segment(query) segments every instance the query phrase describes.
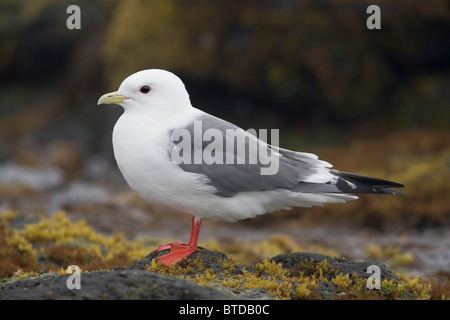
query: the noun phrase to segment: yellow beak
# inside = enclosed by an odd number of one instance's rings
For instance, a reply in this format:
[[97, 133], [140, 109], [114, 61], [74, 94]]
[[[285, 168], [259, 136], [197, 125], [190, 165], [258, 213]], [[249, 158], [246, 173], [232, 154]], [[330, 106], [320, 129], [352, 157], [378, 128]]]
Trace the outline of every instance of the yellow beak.
[[122, 95], [119, 95], [118, 92], [110, 92], [112, 93], [103, 94], [105, 95], [101, 96], [97, 103], [98, 105], [103, 104], [118, 104], [130, 98]]

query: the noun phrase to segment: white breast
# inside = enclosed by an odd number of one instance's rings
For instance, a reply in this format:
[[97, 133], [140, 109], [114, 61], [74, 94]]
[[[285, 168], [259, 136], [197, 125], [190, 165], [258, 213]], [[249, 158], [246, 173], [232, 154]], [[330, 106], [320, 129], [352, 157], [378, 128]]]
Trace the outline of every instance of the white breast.
[[169, 148], [171, 144], [170, 137], [171, 130], [177, 127], [182, 127], [180, 120], [175, 118], [171, 121], [157, 121], [157, 119], [147, 119], [137, 115], [124, 113], [116, 123], [113, 133], [113, 143], [114, 153], [118, 166], [129, 186], [143, 198], [149, 202], [180, 211], [190, 202], [198, 202], [205, 193], [212, 194], [217, 190], [206, 182], [206, 176], [185, 172], [171, 161]]

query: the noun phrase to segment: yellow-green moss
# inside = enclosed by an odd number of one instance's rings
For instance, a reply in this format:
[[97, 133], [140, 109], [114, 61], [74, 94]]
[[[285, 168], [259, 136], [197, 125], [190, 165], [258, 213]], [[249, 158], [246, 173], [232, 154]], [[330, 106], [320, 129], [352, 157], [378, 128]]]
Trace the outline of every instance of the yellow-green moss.
[[331, 279], [331, 282], [336, 285], [337, 289], [341, 291], [347, 291], [352, 284], [352, 280], [349, 278], [349, 274], [344, 275], [340, 274]]
[[398, 267], [405, 267], [409, 265], [414, 261], [414, 257], [412, 253], [406, 252], [401, 252], [400, 248], [392, 245], [384, 246], [377, 244], [369, 243], [365, 248], [367, 255], [371, 258], [379, 260], [386, 260], [391, 266]]
[[288, 272], [284, 268], [283, 269], [281, 264], [277, 264], [273, 261], [271, 261], [267, 258], [265, 259], [264, 259], [262, 263], [257, 263], [254, 268], [255, 271], [259, 273], [265, 273], [269, 276], [277, 277], [281, 279], [285, 279]]
[[0, 212], [0, 222], [3, 221], [7, 222], [13, 220], [17, 215], [17, 211], [13, 210], [5, 210], [7, 211]]
[[153, 259], [147, 269], [149, 271], [158, 273], [171, 276], [184, 275], [194, 274], [194, 265], [201, 269], [204, 267], [198, 259], [197, 259], [192, 262], [192, 265], [185, 260], [180, 263], [173, 265], [166, 266], [161, 263], [155, 259]]
[[268, 276], [264, 277], [254, 273], [244, 271], [243, 274], [236, 275], [222, 281], [222, 285], [226, 287], [230, 287], [235, 290], [248, 289], [253, 289], [255, 288], [267, 290], [270, 294], [274, 295], [276, 299], [289, 299], [291, 296], [292, 287], [292, 283], [288, 281], [278, 281], [276, 277], [272, 276]]
[[[50, 217], [43, 217], [37, 222], [26, 224], [23, 229], [9, 229], [6, 223], [15, 217], [15, 213], [7, 212], [2, 214], [3, 232], [0, 232], [0, 253], [2, 264], [10, 263], [12, 266], [5, 265], [0, 277], [11, 276], [13, 272], [21, 268], [28, 271], [41, 269], [43, 268], [54, 271], [75, 263], [85, 270], [94, 270], [105, 269], [120, 265], [128, 265], [142, 258], [152, 250], [153, 246], [146, 245], [143, 240], [127, 241], [120, 233], [109, 236], [99, 234], [83, 220], [71, 221], [63, 210]], [[45, 265], [41, 266], [38, 260], [38, 255]], [[32, 263], [24, 263], [25, 259]], [[18, 265], [14, 269], [14, 264]]]
[[[107, 236], [99, 234], [83, 220], [71, 222], [63, 210], [49, 218], [42, 218], [39, 222], [25, 225], [24, 230], [15, 231], [17, 239], [24, 241], [19, 237], [23, 237], [27, 243], [42, 243], [40, 244], [54, 243], [58, 244], [65, 243], [81, 244], [90, 246], [90, 254], [106, 259], [110, 259], [116, 255], [125, 252], [132, 262], [144, 257], [149, 252], [149, 248], [145, 246], [142, 240], [137, 240], [132, 242], [125, 240], [122, 234], [117, 233], [112, 236]], [[102, 248], [107, 248], [106, 255], [102, 254]]]
[[398, 285], [398, 291], [402, 294], [407, 291], [412, 293], [415, 299], [426, 300], [431, 299], [431, 289], [432, 291], [431, 283], [425, 283], [420, 281], [420, 277], [418, 276], [411, 278], [398, 274], [402, 281]]
[[303, 299], [307, 299], [311, 295], [311, 291], [308, 287], [308, 284], [306, 283], [302, 283], [304, 284], [298, 285], [297, 283], [295, 291], [296, 298]]

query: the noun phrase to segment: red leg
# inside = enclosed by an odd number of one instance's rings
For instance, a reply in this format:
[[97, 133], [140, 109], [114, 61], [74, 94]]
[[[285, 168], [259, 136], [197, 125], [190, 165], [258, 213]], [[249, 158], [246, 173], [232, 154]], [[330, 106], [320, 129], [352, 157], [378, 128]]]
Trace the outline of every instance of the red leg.
[[192, 222], [191, 231], [189, 239], [187, 243], [174, 242], [170, 244], [166, 244], [159, 247], [155, 252], [156, 253], [161, 251], [170, 249], [170, 252], [167, 254], [156, 259], [161, 262], [165, 265], [170, 265], [174, 264], [184, 258], [186, 258], [197, 250], [197, 242], [200, 230], [202, 220], [200, 218], [192, 217]]
[[[196, 219], [193, 215], [191, 218], [191, 230], [188, 242], [186, 243], [189, 244], [193, 241], [193, 236], [195, 231], [194, 231], [195, 229], [194, 224], [195, 226], [195, 219]], [[200, 219], [200, 223], [201, 225], [201, 221]], [[197, 236], [198, 238], [198, 233]]]
[[201, 225], [202, 221], [201, 218], [191, 217], [191, 233], [189, 239], [187, 243], [188, 245], [197, 247], [197, 243]]

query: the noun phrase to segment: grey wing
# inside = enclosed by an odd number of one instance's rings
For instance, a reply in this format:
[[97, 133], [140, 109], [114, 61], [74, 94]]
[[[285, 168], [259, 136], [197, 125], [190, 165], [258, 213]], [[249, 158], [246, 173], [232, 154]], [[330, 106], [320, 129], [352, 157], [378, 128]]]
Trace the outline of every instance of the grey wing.
[[[320, 190], [311, 190], [310, 184], [315, 185], [329, 183], [338, 178], [326, 167], [332, 166], [326, 162], [319, 160], [314, 154], [296, 152], [271, 146], [258, 139], [253, 135], [228, 122], [210, 115], [206, 114], [196, 119], [191, 125], [184, 128], [191, 136], [190, 150], [179, 149], [175, 152], [184, 152], [189, 151], [190, 156], [184, 159], [189, 159], [178, 164], [183, 171], [206, 175], [209, 179], [211, 184], [218, 190], [216, 194], [221, 196], [230, 197], [240, 192], [270, 190], [280, 188], [301, 192], [302, 186], [298, 183], [304, 183], [308, 185], [305, 192], [320, 192]], [[201, 138], [211, 128], [216, 135], [209, 141], [202, 141], [195, 144], [195, 135], [201, 134]], [[209, 155], [217, 161], [208, 164], [204, 160], [205, 155]], [[217, 148], [211, 148], [211, 144], [218, 137], [222, 139], [221, 143], [216, 144]], [[265, 169], [272, 169], [273, 174], [261, 174]], [[195, 161], [196, 155], [203, 160], [199, 163]], [[174, 141], [171, 151], [179, 146]], [[227, 144], [232, 140], [233, 148], [228, 148]], [[259, 155], [266, 155], [264, 162]]]

